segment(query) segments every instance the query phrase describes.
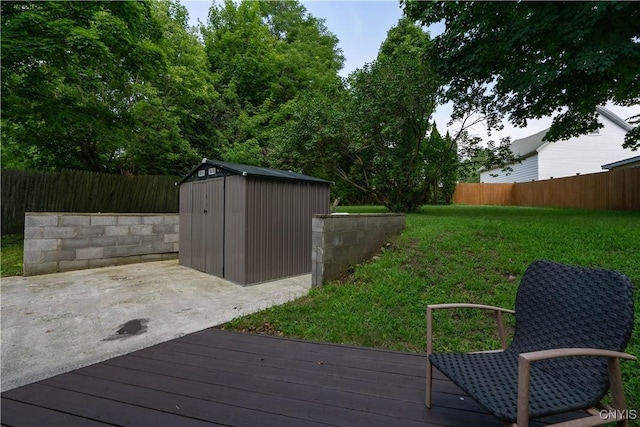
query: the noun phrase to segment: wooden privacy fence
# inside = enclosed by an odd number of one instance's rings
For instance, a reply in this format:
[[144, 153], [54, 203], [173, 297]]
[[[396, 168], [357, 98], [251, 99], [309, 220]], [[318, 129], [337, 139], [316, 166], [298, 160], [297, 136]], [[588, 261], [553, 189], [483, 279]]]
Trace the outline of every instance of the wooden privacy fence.
[[21, 233], [24, 229], [24, 213], [28, 212], [137, 213], [167, 213], [178, 212], [178, 189], [175, 185], [176, 178], [164, 176], [127, 176], [79, 171], [48, 172], [30, 171], [2, 170], [1, 182], [2, 222], [1, 228], [2, 234]]
[[614, 210], [640, 211], [640, 168], [613, 169], [608, 172], [598, 173], [555, 179], [522, 183], [487, 184], [465, 183], [458, 184], [452, 201], [457, 204], [482, 205], [499, 205], [541, 207], [563, 207], [583, 209]]

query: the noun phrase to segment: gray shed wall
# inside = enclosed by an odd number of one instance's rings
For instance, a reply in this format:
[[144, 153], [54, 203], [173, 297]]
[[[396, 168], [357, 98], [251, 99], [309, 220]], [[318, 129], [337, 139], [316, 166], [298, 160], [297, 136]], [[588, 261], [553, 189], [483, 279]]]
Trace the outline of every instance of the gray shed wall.
[[246, 235], [246, 178], [237, 175], [226, 178], [225, 209], [225, 251], [224, 268], [225, 278], [236, 283], [242, 284], [246, 284]]
[[[198, 182], [184, 182], [180, 189], [180, 264], [217, 275], [242, 285], [257, 283], [311, 272], [312, 220], [313, 214], [329, 214], [329, 186], [325, 184], [300, 181], [272, 180], [236, 175]], [[213, 218], [196, 215], [204, 209], [216, 212], [216, 217], [221, 218], [224, 224], [223, 239], [218, 232], [202, 231], [216, 229], [216, 225], [208, 222]], [[218, 263], [209, 259], [218, 255], [223, 257], [224, 272], [209, 267]], [[216, 194], [215, 198], [221, 202], [224, 193], [224, 208], [221, 212], [209, 196], [208, 203], [206, 194]], [[207, 186], [217, 181], [225, 184], [223, 193]], [[223, 243], [221, 247], [212, 250], [212, 240]]]
[[184, 266], [191, 267], [191, 226], [192, 204], [192, 182], [188, 182], [180, 185], [179, 200], [179, 243], [180, 247], [179, 252], [179, 264]]
[[247, 188], [246, 209], [247, 215], [246, 234], [246, 284], [254, 283], [303, 274], [311, 272], [311, 228], [312, 218], [315, 213], [329, 213], [329, 190], [328, 185], [294, 181], [276, 181], [253, 179], [247, 179]]

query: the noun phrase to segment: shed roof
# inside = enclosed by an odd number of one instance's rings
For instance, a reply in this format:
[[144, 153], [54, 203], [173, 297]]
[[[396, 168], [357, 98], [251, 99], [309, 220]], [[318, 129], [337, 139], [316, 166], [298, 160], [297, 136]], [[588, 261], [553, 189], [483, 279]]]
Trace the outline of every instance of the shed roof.
[[225, 170], [230, 173], [245, 176], [251, 176], [285, 180], [302, 181], [331, 184], [333, 182], [326, 180], [297, 173], [291, 171], [287, 171], [255, 166], [226, 162], [215, 160], [211, 160], [204, 158], [201, 163], [195, 167], [184, 177], [180, 180], [178, 184], [183, 183], [205, 164], [210, 165]]
[[618, 167], [625, 166], [637, 163], [638, 163], [640, 167], [640, 156], [636, 156], [632, 157], [615, 162], [609, 163], [601, 166], [603, 170], [604, 169], [610, 170]]

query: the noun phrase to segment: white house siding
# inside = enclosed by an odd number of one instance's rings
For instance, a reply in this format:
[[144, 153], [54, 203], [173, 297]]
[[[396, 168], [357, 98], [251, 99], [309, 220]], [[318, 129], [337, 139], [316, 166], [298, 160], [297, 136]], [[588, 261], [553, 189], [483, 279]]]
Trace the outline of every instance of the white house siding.
[[[480, 182], [483, 183], [502, 183], [527, 182], [538, 179], [538, 155], [532, 155], [521, 162], [523, 163], [512, 165], [513, 172], [504, 172], [499, 168], [486, 171], [481, 173]], [[490, 175], [497, 175], [495, 177]]]
[[629, 149], [622, 149], [625, 134], [624, 130], [602, 115], [600, 117], [604, 126], [598, 134], [581, 136], [576, 138], [544, 144], [538, 150], [538, 179], [540, 180], [600, 172], [603, 172], [602, 165], [629, 158], [636, 154]]

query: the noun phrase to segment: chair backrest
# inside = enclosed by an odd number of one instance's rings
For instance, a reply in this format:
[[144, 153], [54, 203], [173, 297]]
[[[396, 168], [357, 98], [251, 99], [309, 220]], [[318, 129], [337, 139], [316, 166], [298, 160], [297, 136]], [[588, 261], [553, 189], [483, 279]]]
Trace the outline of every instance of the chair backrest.
[[[549, 261], [536, 261], [528, 267], [519, 286], [516, 299], [516, 323], [513, 342], [507, 351], [518, 353], [557, 348], [597, 348], [618, 351], [624, 351], [631, 336], [634, 320], [634, 309], [633, 288], [630, 279], [617, 271], [570, 266]], [[537, 362], [535, 367], [569, 383], [593, 404], [601, 399], [609, 387], [607, 360], [602, 357], [575, 357]]]
[[634, 310], [633, 289], [631, 280], [618, 271], [571, 266], [549, 261], [536, 261], [529, 266], [522, 279], [516, 296], [516, 324], [512, 346], [520, 353], [524, 352], [555, 348], [585, 347], [624, 351], [631, 335], [634, 321]]

